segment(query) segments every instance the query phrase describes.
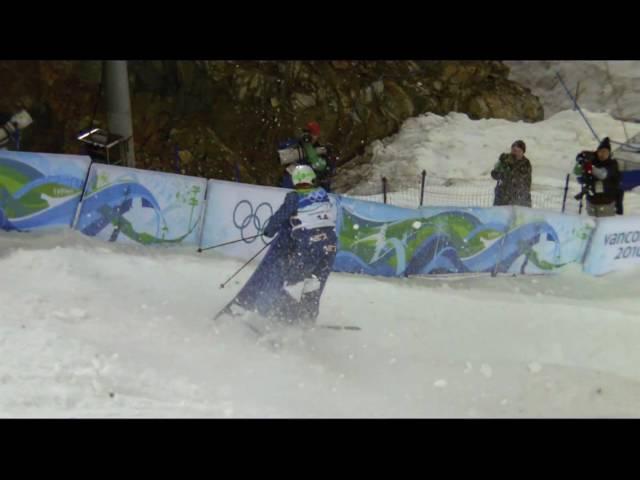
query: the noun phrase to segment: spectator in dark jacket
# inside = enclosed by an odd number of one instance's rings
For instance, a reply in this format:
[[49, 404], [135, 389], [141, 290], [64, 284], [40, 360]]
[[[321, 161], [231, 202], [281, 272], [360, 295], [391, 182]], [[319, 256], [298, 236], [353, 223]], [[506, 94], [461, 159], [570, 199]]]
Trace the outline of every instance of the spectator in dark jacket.
[[531, 195], [532, 169], [530, 161], [525, 157], [526, 145], [522, 140], [517, 140], [512, 144], [510, 153], [505, 153], [501, 154], [497, 163], [491, 173], [492, 178], [498, 181], [495, 189], [494, 206], [511, 205], [515, 205], [531, 207]]
[[577, 158], [578, 162], [574, 170], [575, 174], [581, 178], [586, 190], [587, 204], [587, 212], [590, 216], [599, 217], [615, 216], [617, 209], [616, 205], [619, 199], [620, 183], [621, 177], [617, 161], [611, 157], [611, 148], [610, 141], [607, 136], [600, 144], [596, 152], [582, 151]]

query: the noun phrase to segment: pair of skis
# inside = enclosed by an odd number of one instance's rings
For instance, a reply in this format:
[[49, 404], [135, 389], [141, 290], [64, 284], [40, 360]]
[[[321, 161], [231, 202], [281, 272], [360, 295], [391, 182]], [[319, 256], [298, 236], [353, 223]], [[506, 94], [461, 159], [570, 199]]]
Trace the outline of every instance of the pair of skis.
[[[360, 331], [361, 327], [353, 325], [342, 325], [320, 324], [310, 325], [310, 329], [324, 329], [340, 331]], [[236, 314], [232, 311], [233, 301], [232, 301], [217, 313], [213, 319], [216, 323], [223, 315], [228, 315], [233, 318], [240, 318], [241, 316]], [[243, 323], [251, 330], [258, 335], [263, 335], [267, 332], [265, 332], [248, 322], [244, 321]], [[289, 325], [283, 322], [282, 325], [286, 326]], [[296, 324], [289, 324], [292, 326], [296, 326]]]

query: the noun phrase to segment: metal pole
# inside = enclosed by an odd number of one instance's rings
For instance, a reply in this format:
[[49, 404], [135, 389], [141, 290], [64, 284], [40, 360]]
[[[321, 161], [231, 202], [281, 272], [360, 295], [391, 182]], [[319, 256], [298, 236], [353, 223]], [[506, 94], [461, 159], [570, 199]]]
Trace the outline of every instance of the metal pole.
[[387, 181], [386, 177], [382, 177], [383, 191], [383, 198], [384, 204], [387, 204]]
[[556, 72], [556, 75], [567, 94], [571, 99], [574, 103], [574, 107], [580, 114], [598, 142], [601, 142], [598, 136], [592, 127], [585, 115], [582, 111], [577, 102], [577, 99], [575, 99], [564, 82], [562, 78], [558, 72]]
[[566, 202], [568, 191], [569, 184], [570, 178], [570, 174], [567, 174], [566, 179], [564, 191], [562, 206], [562, 208], [561, 212], [564, 213], [565, 211]]
[[426, 170], [423, 170], [421, 176], [421, 186], [420, 203], [420, 207], [424, 206], [423, 205], [424, 197], [425, 184], [426, 176]]
[[174, 164], [175, 173], [181, 174], [180, 173], [180, 163], [179, 148], [177, 144], [176, 144], [174, 148], [175, 156], [175, 166]]
[[122, 144], [121, 149], [124, 158], [120, 159], [125, 161], [128, 167], [135, 167], [135, 162], [133, 132], [127, 63], [126, 61], [104, 61], [103, 65], [105, 77], [105, 88], [107, 109], [107, 119], [109, 132], [121, 136], [128, 140]]
[[262, 233], [256, 235], [248, 237], [222, 243], [208, 247], [204, 248], [198, 248], [198, 253], [208, 250], [228, 245], [245, 241], [251, 240], [259, 237], [263, 235]]

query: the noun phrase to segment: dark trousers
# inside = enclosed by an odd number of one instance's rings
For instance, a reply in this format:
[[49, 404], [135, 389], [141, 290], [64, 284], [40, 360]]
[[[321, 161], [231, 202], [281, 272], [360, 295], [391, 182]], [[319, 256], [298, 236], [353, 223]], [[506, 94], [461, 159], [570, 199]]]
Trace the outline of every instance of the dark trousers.
[[616, 213], [619, 215], [623, 215], [623, 206], [624, 194], [624, 190], [620, 189], [617, 195], [616, 200]]

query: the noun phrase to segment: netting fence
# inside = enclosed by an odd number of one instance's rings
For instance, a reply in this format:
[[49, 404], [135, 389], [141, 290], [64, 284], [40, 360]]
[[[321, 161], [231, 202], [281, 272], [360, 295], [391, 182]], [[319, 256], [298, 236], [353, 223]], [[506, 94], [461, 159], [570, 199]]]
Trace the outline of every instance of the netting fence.
[[[494, 203], [494, 192], [496, 181], [489, 179], [446, 179], [428, 175], [425, 170], [419, 174], [392, 178], [382, 177], [361, 185], [341, 195], [364, 200], [380, 202], [400, 207], [415, 208], [422, 206], [467, 207], [492, 207]], [[532, 208], [540, 209], [553, 210], [564, 213], [581, 213], [580, 202], [573, 197], [580, 192], [580, 186], [567, 175], [564, 179], [560, 179], [556, 185], [547, 185], [533, 184], [531, 190]]]

